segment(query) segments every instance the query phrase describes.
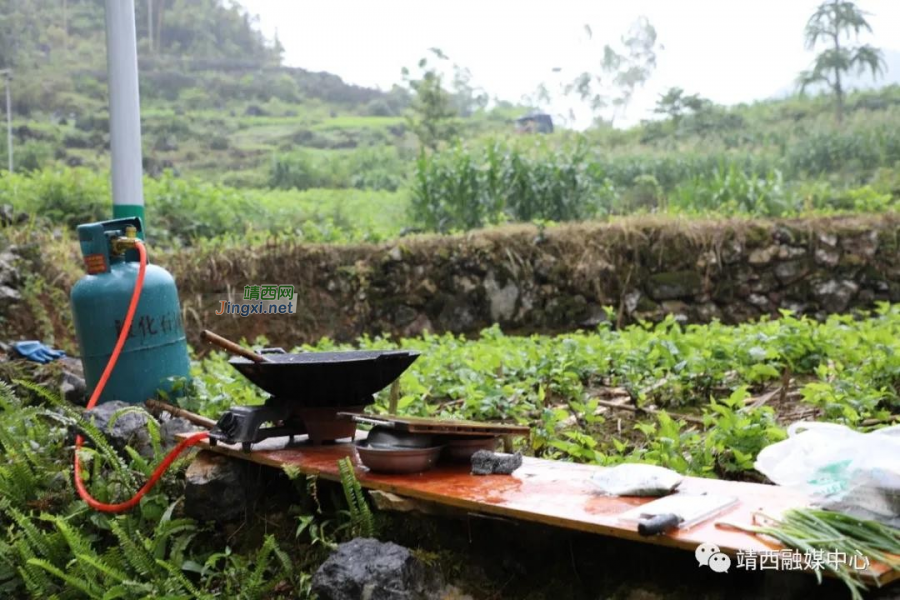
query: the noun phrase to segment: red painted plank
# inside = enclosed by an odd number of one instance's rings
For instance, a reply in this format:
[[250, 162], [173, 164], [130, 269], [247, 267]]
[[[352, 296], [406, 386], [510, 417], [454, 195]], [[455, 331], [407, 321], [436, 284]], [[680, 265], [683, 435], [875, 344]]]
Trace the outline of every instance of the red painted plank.
[[[679, 487], [680, 492], [731, 495], [740, 499], [736, 506], [700, 524], [662, 536], [640, 537], [634, 526], [619, 522], [618, 515], [637, 505], [649, 502], [651, 498], [607, 497], [595, 492], [589, 479], [603, 467], [525, 457], [523, 466], [512, 475], [472, 476], [467, 465], [440, 465], [432, 471], [411, 475], [387, 475], [373, 473], [361, 465], [350, 443], [316, 446], [301, 442], [287, 446], [287, 438], [274, 438], [255, 445], [252, 453], [243, 453], [238, 446], [219, 445], [209, 449], [261, 464], [277, 467], [292, 465], [304, 473], [339, 480], [337, 460], [349, 456], [353, 460], [359, 481], [364, 487], [430, 501], [462, 509], [686, 550], [693, 552], [701, 543], [715, 543], [722, 551], [733, 556], [739, 551], [762, 552], [781, 548], [776, 544], [768, 545], [756, 535], [715, 527], [717, 520], [750, 526], [755, 510], [775, 515], [786, 509], [807, 506], [808, 500], [803, 494], [777, 486], [689, 477]], [[878, 580], [882, 584], [896, 580], [900, 573], [882, 564], [873, 564], [865, 575], [865, 579]], [[358, 438], [365, 438], [365, 432], [358, 432]]]

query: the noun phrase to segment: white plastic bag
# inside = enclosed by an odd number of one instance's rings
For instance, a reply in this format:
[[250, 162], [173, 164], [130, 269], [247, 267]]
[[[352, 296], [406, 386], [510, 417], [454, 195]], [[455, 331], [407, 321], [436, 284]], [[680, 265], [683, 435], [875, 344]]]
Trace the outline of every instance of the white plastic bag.
[[796, 422], [788, 428], [788, 439], [765, 447], [757, 457], [755, 468], [776, 484], [801, 489], [810, 495], [814, 502], [822, 507], [900, 527], [900, 425], [864, 434], [838, 424], [813, 422]]

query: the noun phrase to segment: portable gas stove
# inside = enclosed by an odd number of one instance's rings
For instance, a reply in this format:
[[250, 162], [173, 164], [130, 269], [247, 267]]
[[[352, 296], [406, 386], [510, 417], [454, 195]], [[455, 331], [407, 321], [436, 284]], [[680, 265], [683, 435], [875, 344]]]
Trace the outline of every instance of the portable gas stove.
[[253, 444], [272, 437], [288, 437], [292, 443], [295, 436], [304, 435], [314, 444], [354, 438], [356, 423], [350, 418], [339, 416], [338, 412], [359, 413], [375, 400], [373, 395], [389, 385], [418, 358], [419, 353], [406, 351], [370, 351], [287, 353], [280, 349], [266, 349], [261, 352], [272, 362], [254, 362], [244, 358], [234, 358], [228, 362], [254, 384], [272, 396], [261, 406], [236, 406], [225, 412], [209, 433], [209, 443], [241, 444], [242, 450], [249, 452]]

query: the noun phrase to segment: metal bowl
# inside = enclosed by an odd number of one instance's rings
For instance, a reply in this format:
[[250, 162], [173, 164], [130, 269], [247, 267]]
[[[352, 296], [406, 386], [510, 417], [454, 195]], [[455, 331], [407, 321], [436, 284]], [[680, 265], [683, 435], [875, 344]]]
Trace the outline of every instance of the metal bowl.
[[454, 462], [466, 463], [470, 462], [473, 454], [480, 450], [496, 451], [498, 441], [497, 437], [492, 436], [490, 437], [470, 437], [454, 439], [449, 441], [444, 445], [441, 457], [442, 459]]
[[377, 449], [398, 449], [429, 448], [434, 446], [433, 440], [433, 436], [428, 434], [404, 432], [381, 426], [374, 426], [368, 434], [367, 439], [369, 447]]
[[437, 461], [441, 453], [442, 447], [416, 448], [401, 448], [387, 449], [370, 447], [367, 441], [360, 441], [355, 443], [355, 449], [362, 464], [374, 472], [394, 474], [408, 474], [419, 473], [431, 469]]

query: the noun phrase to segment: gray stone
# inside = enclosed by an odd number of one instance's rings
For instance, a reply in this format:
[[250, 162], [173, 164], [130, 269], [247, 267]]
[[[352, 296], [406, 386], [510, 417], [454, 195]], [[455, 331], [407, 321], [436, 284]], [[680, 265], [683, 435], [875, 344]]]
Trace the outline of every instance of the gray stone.
[[557, 268], [558, 260], [554, 256], [547, 254], [541, 254], [535, 259], [533, 267], [534, 271], [535, 279], [543, 283], [557, 279], [554, 275], [554, 272]]
[[662, 311], [666, 314], [673, 315], [678, 322], [685, 322], [688, 320], [689, 306], [685, 302], [677, 300], [671, 300], [669, 301], [665, 301], [660, 304]]
[[598, 305], [593, 305], [589, 307], [588, 316], [578, 324], [580, 327], [589, 328], [594, 328], [601, 324], [609, 321], [609, 317], [603, 307]]
[[733, 264], [742, 259], [744, 251], [743, 243], [735, 239], [731, 239], [723, 244], [720, 250], [721, 259], [724, 264]]
[[516, 304], [519, 294], [519, 290], [511, 280], [501, 287], [495, 278], [493, 272], [489, 272], [484, 281], [484, 286], [490, 305], [490, 314], [493, 321], [498, 322], [509, 321], [515, 313]]
[[647, 290], [650, 297], [657, 301], [682, 299], [693, 296], [703, 291], [703, 279], [698, 273], [691, 271], [682, 271], [678, 272], [669, 272], [652, 275], [647, 280]]
[[511, 474], [522, 465], [523, 459], [521, 453], [510, 454], [493, 452], [486, 450], [479, 450], [471, 456], [472, 474], [477, 475], [504, 474], [508, 475]]
[[[534, 307], [534, 293], [533, 289], [529, 289], [521, 291], [518, 304], [519, 304], [519, 308], [516, 317], [517, 320], [522, 320], [527, 319]], [[602, 311], [603, 306], [597, 307]]]
[[712, 321], [715, 319], [721, 319], [721, 312], [719, 309], [718, 305], [713, 302], [706, 302], [696, 306], [695, 311], [696, 317], [700, 322], [707, 323]]
[[85, 406], [87, 402], [86, 388], [85, 379], [67, 371], [64, 371], [61, 376], [59, 392], [61, 397], [67, 402], [79, 406]]
[[780, 226], [773, 232], [772, 236], [775, 241], [782, 244], [793, 244], [796, 240], [796, 234], [791, 228]]
[[730, 324], [741, 323], [755, 319], [760, 316], [760, 311], [755, 307], [746, 302], [736, 301], [727, 305], [722, 308], [723, 318], [723, 322]]
[[414, 321], [418, 315], [417, 311], [411, 307], [406, 305], [401, 305], [395, 310], [393, 320], [394, 324], [400, 327], [404, 327]]
[[388, 253], [389, 258], [394, 262], [398, 262], [402, 261], [403, 257], [403, 252], [399, 246], [394, 246]]
[[815, 254], [815, 260], [817, 264], [827, 267], [834, 267], [838, 265], [840, 260], [840, 250], [823, 246], [816, 249]]
[[864, 262], [874, 256], [878, 247], [878, 231], [871, 231], [864, 234], [843, 238], [841, 244], [845, 252], [845, 258], [850, 258], [852, 262]]
[[19, 256], [13, 252], [17, 248], [13, 246], [0, 253], [0, 285], [5, 285], [15, 288], [20, 279], [20, 275], [16, 265]]
[[778, 258], [781, 260], [788, 260], [798, 258], [806, 255], [807, 251], [806, 248], [794, 246], [780, 246], [778, 253]]
[[5, 285], [0, 285], [0, 311], [5, 309], [20, 301], [21, 300], [21, 296], [17, 290]]
[[642, 296], [640, 290], [635, 290], [628, 293], [623, 297], [623, 304], [625, 309], [628, 314], [633, 314], [638, 307]]
[[856, 297], [855, 305], [868, 306], [872, 304], [876, 301], [877, 296], [875, 290], [865, 289], [860, 291]]
[[747, 299], [748, 302], [754, 306], [765, 312], [769, 311], [771, 307], [769, 299], [765, 296], [760, 294], [751, 294]]
[[702, 270], [708, 267], [718, 265], [718, 257], [716, 253], [712, 250], [708, 250], [700, 254], [700, 256], [698, 257], [696, 265], [698, 270]]
[[821, 232], [817, 234], [817, 238], [820, 244], [833, 248], [837, 246], [838, 238], [836, 234], [827, 232]]
[[209, 521], [227, 521], [243, 516], [252, 501], [251, 491], [257, 487], [248, 484], [248, 471], [244, 461], [207, 451], [200, 451], [185, 472], [185, 513], [198, 520]]
[[176, 437], [178, 434], [191, 433], [201, 429], [189, 421], [181, 417], [172, 417], [162, 422], [160, 426], [160, 434], [163, 445], [166, 449], [171, 448], [178, 444], [180, 440]]
[[475, 281], [468, 277], [462, 276], [456, 276], [453, 280], [456, 288], [466, 293], [470, 292], [474, 290], [478, 287]]
[[437, 319], [438, 324], [440, 328], [453, 331], [464, 331], [472, 329], [476, 322], [475, 316], [473, 314], [473, 309], [471, 297], [461, 296], [447, 299]]
[[142, 456], [148, 458], [153, 457], [153, 450], [147, 426], [148, 421], [153, 417], [142, 408], [119, 400], [102, 403], [84, 413], [85, 418], [91, 419], [96, 427], [106, 434], [110, 442], [116, 449], [121, 450], [129, 445]]
[[807, 310], [809, 306], [805, 303], [796, 302], [788, 301], [783, 304], [783, 308], [797, 315], [803, 315]]
[[748, 262], [752, 265], [765, 265], [772, 261], [779, 252], [779, 248], [776, 244], [765, 248], [757, 248], [751, 252], [748, 258]]
[[430, 320], [425, 314], [419, 314], [416, 319], [407, 325], [402, 331], [402, 337], [417, 337], [426, 332], [434, 332], [435, 329]]
[[848, 280], [829, 280], [816, 284], [813, 288], [813, 294], [818, 301], [822, 309], [829, 313], [844, 312], [848, 307], [850, 302], [857, 294], [859, 287], [855, 282]]
[[439, 598], [443, 582], [439, 571], [426, 565], [412, 554], [409, 549], [390, 542], [386, 543], [367, 538], [357, 538], [338, 547], [316, 572], [312, 581], [313, 592], [322, 600], [430, 600]]
[[754, 281], [750, 283], [749, 288], [752, 292], [764, 294], [770, 292], [770, 291], [779, 287], [779, 283], [773, 273], [769, 271], [765, 271]]
[[28, 221], [29, 215], [23, 212], [16, 212], [14, 208], [11, 204], [5, 204], [0, 207], [0, 226], [5, 226], [21, 224]]
[[807, 274], [808, 268], [805, 261], [799, 260], [780, 263], [774, 268], [775, 276], [784, 284], [789, 284], [801, 278]]

